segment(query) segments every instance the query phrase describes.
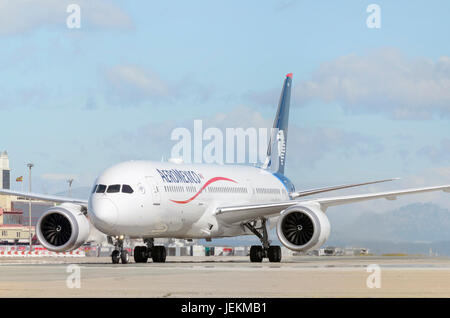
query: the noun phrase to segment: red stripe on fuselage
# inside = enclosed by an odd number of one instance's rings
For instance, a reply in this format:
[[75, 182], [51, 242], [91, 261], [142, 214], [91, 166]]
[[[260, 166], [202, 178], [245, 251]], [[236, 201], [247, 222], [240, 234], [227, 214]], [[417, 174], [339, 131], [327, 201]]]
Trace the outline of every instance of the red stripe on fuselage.
[[214, 177], [207, 181], [203, 186], [194, 196], [187, 200], [183, 201], [169, 200], [175, 203], [181, 204], [185, 204], [188, 203], [193, 200], [209, 185], [214, 182], [219, 181], [228, 181], [232, 182], [237, 183], [237, 182], [231, 179], [223, 177]]

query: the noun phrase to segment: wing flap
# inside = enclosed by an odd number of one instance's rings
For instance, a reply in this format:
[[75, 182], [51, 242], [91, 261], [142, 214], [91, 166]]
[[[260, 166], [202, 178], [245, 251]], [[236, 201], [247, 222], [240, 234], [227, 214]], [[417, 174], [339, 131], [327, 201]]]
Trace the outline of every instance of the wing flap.
[[279, 213], [288, 207], [296, 204], [300, 201], [289, 200], [291, 201], [286, 201], [263, 204], [247, 205], [236, 206], [220, 207], [216, 209], [215, 213], [216, 217], [225, 223], [230, 224], [239, 222], [248, 221], [259, 217], [273, 215]]

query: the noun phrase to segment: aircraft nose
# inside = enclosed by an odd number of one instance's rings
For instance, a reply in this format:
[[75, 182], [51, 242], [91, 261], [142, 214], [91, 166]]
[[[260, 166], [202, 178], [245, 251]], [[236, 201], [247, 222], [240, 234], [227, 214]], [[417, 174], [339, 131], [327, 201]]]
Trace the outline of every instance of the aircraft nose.
[[111, 228], [115, 226], [117, 222], [118, 214], [118, 210], [116, 206], [110, 199], [104, 198], [99, 198], [92, 201], [92, 212], [95, 224], [96, 222], [102, 228]]

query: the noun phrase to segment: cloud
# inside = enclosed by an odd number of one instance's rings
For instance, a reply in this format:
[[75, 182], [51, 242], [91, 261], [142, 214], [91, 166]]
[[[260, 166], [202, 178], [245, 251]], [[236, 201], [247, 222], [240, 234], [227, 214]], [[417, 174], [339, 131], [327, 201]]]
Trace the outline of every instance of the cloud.
[[123, 106], [123, 107], [132, 106], [145, 102], [148, 102], [156, 104], [160, 102], [174, 102], [183, 98], [183, 103], [192, 102], [198, 102], [202, 103], [210, 99], [215, 91], [212, 86], [206, 86], [197, 81], [193, 76], [186, 76], [179, 80], [166, 80], [150, 68], [131, 64], [123, 64], [114, 66], [106, 67], [101, 70], [105, 85], [106, 91], [106, 98], [110, 103]]
[[[191, 133], [191, 137], [194, 138], [193, 127], [194, 120], [198, 119], [202, 119], [203, 133], [207, 128], [214, 127], [219, 128], [223, 133], [227, 127], [240, 127], [244, 128], [253, 127], [270, 127], [270, 121], [264, 119], [259, 112], [243, 106], [239, 106], [232, 109], [228, 112], [221, 112], [206, 118], [191, 118], [181, 121], [177, 121], [173, 119], [161, 122], [154, 122], [132, 129], [125, 130], [112, 136], [105, 137], [100, 146], [106, 149], [105, 151], [114, 153], [114, 156], [121, 160], [149, 159], [154, 160], [160, 160], [162, 155], [167, 160], [170, 156], [172, 147], [178, 142], [171, 139], [172, 131], [177, 128], [187, 128]], [[203, 145], [207, 144], [206, 140]]]
[[69, 0], [3, 0], [0, 4], [0, 36], [18, 35], [36, 30], [42, 28], [67, 28], [66, 23], [66, 19], [70, 14], [66, 12], [68, 4], [75, 3], [81, 6], [81, 28], [100, 29], [117, 29], [128, 30], [133, 28], [133, 23], [129, 15], [117, 6], [104, 0], [79, 0], [75, 1]]
[[110, 102], [125, 105], [136, 104], [145, 100], [156, 101], [167, 99], [171, 97], [170, 85], [154, 72], [150, 70], [138, 67], [134, 65], [121, 65], [107, 68], [103, 72], [104, 78], [108, 89], [107, 95]]
[[25, 106], [42, 107], [43, 102], [50, 99], [53, 93], [48, 88], [46, 83], [37, 83], [32, 87], [30, 85], [21, 89], [13, 89], [1, 87], [0, 90], [0, 110], [6, 110], [15, 107]]
[[[326, 214], [335, 214], [335, 217], [345, 217], [346, 212], [350, 212], [351, 218], [369, 211], [376, 213], [385, 213], [402, 207], [409, 204], [418, 203], [432, 203], [447, 209], [450, 205], [450, 194], [441, 191], [415, 194], [400, 196], [394, 201], [382, 199], [365, 201], [358, 203], [330, 208]], [[415, 188], [435, 186], [450, 184], [450, 167], [440, 167], [428, 168], [411, 175], [405, 176], [398, 180], [391, 182], [384, 183], [333, 192], [333, 195], [342, 195], [359, 194], [381, 192]]]
[[419, 59], [410, 59], [396, 49], [381, 49], [366, 56], [348, 55], [322, 64], [312, 75], [312, 79], [298, 83], [295, 87], [294, 94], [295, 102], [301, 106], [315, 100], [330, 102], [339, 102], [345, 109], [354, 112], [384, 113], [394, 118], [403, 119], [413, 118], [418, 119], [431, 118], [434, 113], [445, 116], [450, 115], [450, 57], [444, 55], [435, 61], [423, 58]]
[[[172, 120], [161, 122], [154, 122], [132, 129], [125, 130], [113, 136], [105, 137], [100, 146], [107, 152], [114, 153], [114, 157], [121, 160], [144, 159], [160, 160], [163, 154], [165, 159], [170, 157], [172, 148], [177, 142], [170, 139], [172, 131], [176, 128], [187, 128], [191, 133], [191, 138], [194, 138], [193, 124], [195, 119], [202, 119], [203, 132], [209, 128], [218, 128], [226, 139], [226, 128], [268, 128], [272, 127], [273, 118], [264, 118], [259, 111], [243, 105], [239, 105], [229, 110], [223, 111], [206, 118], [192, 118], [181, 121]], [[382, 145], [373, 137], [349, 131], [324, 127], [310, 128], [301, 127], [291, 123], [289, 128], [288, 147], [288, 168], [292, 176], [297, 176], [299, 168], [306, 167], [311, 168], [317, 166], [319, 161], [331, 153], [337, 154], [346, 158], [359, 155], [367, 155], [383, 151]], [[250, 154], [266, 153], [267, 141], [258, 142], [258, 146], [246, 150], [247, 159]], [[203, 146], [207, 145], [210, 141], [203, 141]]]
[[292, 9], [299, 4], [294, 0], [283, 0], [278, 2], [277, 2], [275, 6], [274, 7], [276, 12], [283, 11], [284, 11]]
[[420, 149], [418, 152], [419, 155], [423, 155], [428, 157], [434, 162], [446, 162], [446, 163], [450, 162], [450, 140], [449, 138], [445, 138], [441, 141], [440, 146], [436, 146], [432, 145], [426, 146]]
[[[289, 134], [287, 156], [290, 157], [289, 164], [303, 166], [315, 167], [318, 161], [324, 158], [329, 153], [339, 154], [345, 157], [351, 157], [355, 155], [367, 155], [379, 153], [383, 150], [383, 146], [376, 138], [358, 133], [344, 130], [326, 127], [305, 128], [292, 125], [289, 129]], [[297, 160], [292, 160], [293, 157]]]
[[[410, 59], [398, 50], [390, 48], [384, 48], [372, 52], [364, 56], [360, 56], [353, 54], [345, 56], [323, 63], [312, 73], [308, 79], [296, 82], [294, 77], [294, 88], [292, 94], [292, 106], [303, 106], [318, 101], [339, 103], [343, 108], [351, 113], [366, 113], [383, 114], [395, 119], [430, 119], [435, 115], [446, 117], [450, 116], [450, 57], [444, 55], [436, 60], [422, 58]], [[248, 92], [246, 97], [256, 103], [274, 105], [279, 95], [279, 88], [262, 92]]]
[[432, 169], [433, 174], [435, 174], [441, 178], [442, 178], [441, 182], [446, 182], [450, 184], [450, 166], [446, 167], [440, 167]]

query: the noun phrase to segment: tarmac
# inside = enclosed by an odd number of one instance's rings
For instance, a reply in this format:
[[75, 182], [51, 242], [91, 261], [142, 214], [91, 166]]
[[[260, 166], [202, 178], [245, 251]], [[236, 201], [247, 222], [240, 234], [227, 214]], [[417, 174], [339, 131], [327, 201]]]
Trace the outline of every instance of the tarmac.
[[271, 263], [266, 260], [261, 263], [250, 263], [248, 257], [226, 256], [212, 256], [208, 257], [167, 257], [166, 263], [147, 263], [111, 264], [111, 259], [106, 257], [58, 258], [0, 258], [0, 297], [183, 297], [233, 297], [373, 297], [450, 297], [450, 258], [438, 257], [422, 257], [400, 256], [396, 257], [376, 256], [344, 257], [345, 256], [321, 257], [299, 256], [285, 257], [281, 263]]

